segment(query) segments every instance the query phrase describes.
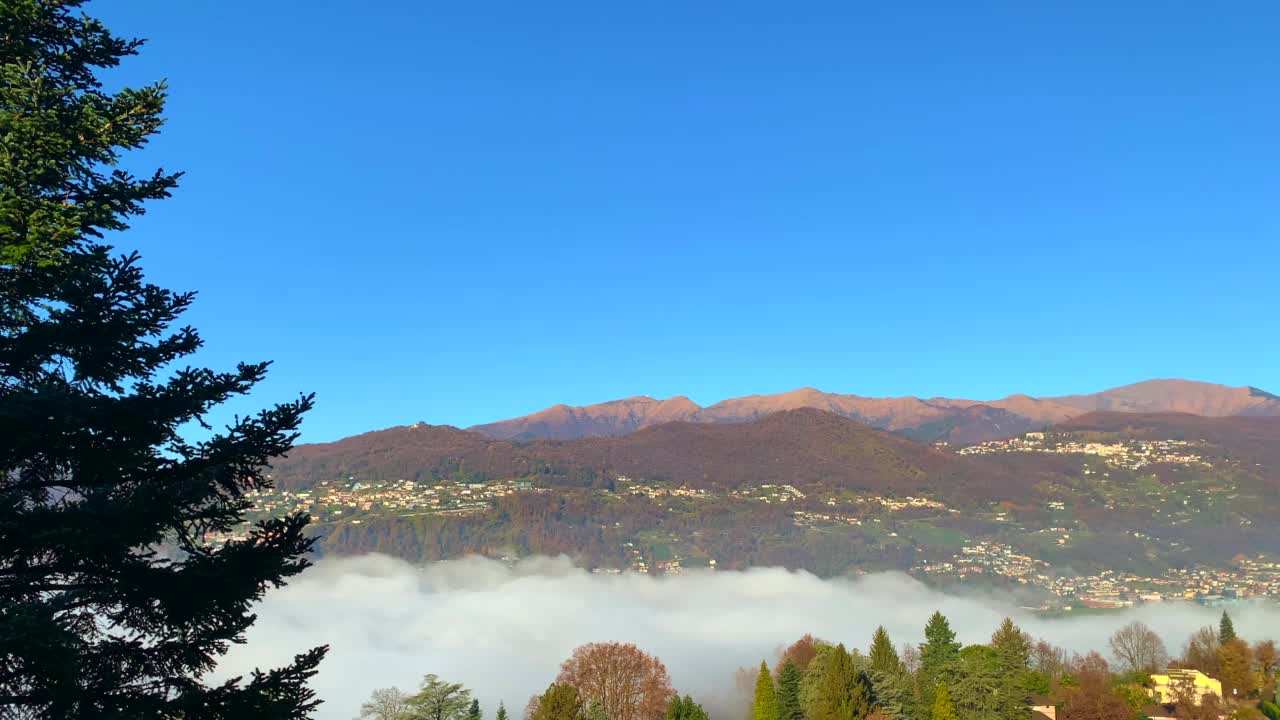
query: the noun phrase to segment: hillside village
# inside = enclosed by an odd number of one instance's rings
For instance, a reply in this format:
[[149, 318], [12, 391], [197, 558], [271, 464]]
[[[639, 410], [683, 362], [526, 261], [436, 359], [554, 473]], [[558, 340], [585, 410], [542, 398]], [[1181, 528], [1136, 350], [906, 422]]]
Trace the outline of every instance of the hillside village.
[[[1039, 610], [1068, 611], [1074, 608], [1120, 608], [1142, 603], [1187, 600], [1213, 604], [1263, 597], [1280, 600], [1280, 563], [1264, 556], [1237, 558], [1232, 567], [1175, 569], [1154, 577], [1105, 570], [1091, 575], [1066, 572], [1028, 550], [993, 538], [974, 537], [962, 540], [950, 557], [920, 557], [912, 566], [900, 568], [929, 583], [971, 585], [994, 582], [1011, 584], [1036, 591]], [[575, 490], [541, 486], [531, 478], [483, 482], [363, 482], [349, 475], [346, 479], [323, 481], [308, 491], [271, 490], [248, 493], [255, 506], [248, 516], [250, 522], [291, 512], [309, 512], [319, 527], [344, 523], [357, 525], [377, 517], [447, 516], [460, 517], [489, 513], [497, 500], [521, 494], [565, 493]], [[943, 502], [923, 496], [889, 497], [860, 493], [814, 494], [785, 483], [744, 487], [721, 493], [618, 475], [611, 489], [591, 490], [607, 498], [629, 497], [668, 506], [668, 512], [678, 512], [682, 503], [730, 502], [797, 506], [789, 512], [794, 526], [825, 532], [844, 527], [886, 543], [911, 543], [915, 532], [934, 529], [919, 520], [941, 513], [942, 519], [957, 513]], [[627, 563], [621, 567], [594, 567], [596, 573], [680, 574], [693, 567], [715, 571], [718, 558], [689, 556], [686, 549], [694, 539], [674, 534], [661, 537], [631, 537], [620, 540]], [[1059, 443], [1053, 448], [1069, 448], [1069, 452], [1106, 458], [1109, 463], [1131, 468], [1152, 462], [1202, 463], [1186, 442], [1160, 443]], [[1059, 452], [1041, 445], [1040, 433], [1029, 433], [1026, 439], [981, 444], [975, 452]], [[1031, 531], [1050, 545], [1067, 546], [1074, 541], [1071, 527], [1053, 526]], [[1012, 525], [1008, 511], [996, 506], [987, 514], [992, 522]], [[1062, 501], [1046, 501], [1043, 510], [1061, 515], [1067, 508]], [[244, 530], [210, 539], [214, 544], [245, 537]]]

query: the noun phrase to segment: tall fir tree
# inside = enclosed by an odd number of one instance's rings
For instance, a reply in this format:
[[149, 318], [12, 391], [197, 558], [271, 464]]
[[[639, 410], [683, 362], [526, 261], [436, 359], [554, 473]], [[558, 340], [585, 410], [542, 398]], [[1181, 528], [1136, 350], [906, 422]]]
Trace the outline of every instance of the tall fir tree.
[[802, 672], [794, 662], [787, 660], [782, 666], [779, 672], [777, 698], [778, 720], [805, 720], [800, 695]]
[[939, 612], [935, 612], [929, 619], [925, 628], [926, 642], [921, 645], [920, 652], [921, 671], [927, 678], [936, 678], [946, 665], [957, 658], [960, 646], [955, 640], [956, 636], [947, 619]]
[[244, 537], [217, 546], [209, 541], [238, 527], [251, 505], [245, 493], [271, 487], [262, 467], [291, 448], [302, 416], [313, 404], [310, 396], [232, 422], [226, 431], [197, 442], [183, 439], [180, 428], [203, 421], [218, 404], [247, 392], [265, 376], [268, 363], [242, 364], [227, 373], [180, 366], [203, 343], [194, 328], [173, 326], [195, 297], [146, 284], [136, 255], [114, 256], [102, 237], [125, 230], [146, 202], [167, 197], [180, 176], [160, 170], [140, 179], [118, 168], [124, 153], [142, 147], [160, 129], [166, 94], [164, 84], [106, 93], [96, 74], [137, 53], [141, 42], [117, 37], [97, 21], [78, 12], [83, 0], [6, 0], [0, 4], [0, 357], [0, 699], [25, 718], [303, 718], [319, 704], [306, 685], [325, 653], [323, 646], [300, 654], [287, 666], [212, 686], [207, 675], [230, 645], [242, 641], [253, 620], [250, 608], [266, 591], [308, 567], [305, 513], [260, 522]]
[[778, 708], [774, 683], [766, 662], [762, 661], [755, 686], [753, 710], [753, 720], [778, 720]]
[[482, 715], [478, 699], [473, 698], [469, 707], [467, 715], [468, 720], [481, 720]]
[[935, 612], [928, 620], [925, 629], [926, 642], [920, 645], [920, 667], [918, 678], [923, 706], [930, 707], [934, 700], [933, 694], [944, 670], [958, 659], [960, 644], [955, 641], [956, 636], [947, 619], [939, 612]]
[[508, 720], [508, 714], [502, 701], [500, 701], [498, 708], [495, 715], [495, 720]]
[[1224, 611], [1220, 620], [1218, 638], [1220, 644], [1225, 644], [1237, 638], [1232, 619], [1226, 611]]
[[1026, 670], [1030, 666], [1031, 643], [1022, 630], [1015, 625], [1011, 618], [1006, 617], [1001, 624], [993, 634], [991, 640], [991, 645], [996, 651], [1003, 669], [1012, 673], [1020, 673]]
[[874, 633], [869, 653], [871, 669], [876, 672], [886, 674], [896, 673], [900, 667], [900, 660], [887, 631], [883, 626], [879, 626]]
[[939, 684], [934, 694], [935, 698], [932, 707], [931, 720], [958, 720], [955, 708], [952, 702], [948, 688], [945, 684]]

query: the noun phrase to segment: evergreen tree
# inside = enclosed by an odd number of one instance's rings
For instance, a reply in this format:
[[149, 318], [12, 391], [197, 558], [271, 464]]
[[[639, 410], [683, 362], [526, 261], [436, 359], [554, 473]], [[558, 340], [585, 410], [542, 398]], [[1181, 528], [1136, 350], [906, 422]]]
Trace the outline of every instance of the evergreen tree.
[[777, 698], [778, 714], [778, 720], [804, 720], [804, 714], [800, 696], [802, 673], [795, 663], [789, 660], [783, 664], [779, 673]]
[[991, 645], [997, 652], [1001, 666], [1006, 671], [1012, 673], [1023, 673], [1030, 665], [1031, 644], [1028, 638], [1013, 622], [1011, 618], [1006, 617], [991, 637]]
[[921, 691], [923, 707], [929, 707], [933, 702], [933, 694], [944, 669], [957, 659], [960, 646], [955, 640], [956, 635], [952, 630], [947, 619], [939, 612], [935, 612], [929, 619], [925, 628], [926, 642], [920, 645], [920, 667], [918, 680]]
[[961, 645], [955, 641], [956, 636], [947, 619], [939, 612], [935, 612], [929, 619], [925, 628], [926, 643], [921, 645], [921, 670], [927, 678], [936, 678], [945, 666], [957, 657]]
[[870, 650], [870, 666], [873, 671], [886, 674], [895, 673], [899, 670], [901, 664], [898, 655], [886, 630], [883, 626], [879, 626], [874, 633]]
[[508, 714], [502, 701], [500, 701], [499, 706], [496, 712], [495, 720], [508, 720]]
[[570, 685], [561, 683], [552, 683], [538, 699], [530, 720], [582, 720], [583, 710], [583, 704], [577, 689]]
[[949, 698], [963, 717], [988, 718], [1003, 720], [1015, 720], [1029, 717], [1020, 677], [1005, 670], [996, 650], [988, 646], [977, 645], [965, 647], [942, 672], [942, 678], [949, 692]]
[[161, 127], [165, 85], [105, 92], [95, 74], [138, 52], [141, 42], [116, 37], [99, 22], [76, 12], [82, 0], [6, 0], [0, 4], [0, 333], [0, 698], [26, 718], [302, 718], [319, 704], [306, 685], [327, 650], [321, 646], [297, 656], [289, 666], [214, 686], [204, 684], [219, 656], [246, 636], [254, 601], [308, 566], [305, 513], [261, 522], [245, 538], [214, 546], [209, 539], [237, 528], [252, 505], [245, 492], [271, 487], [264, 464], [291, 448], [302, 416], [313, 404], [309, 396], [233, 422], [226, 432], [198, 442], [185, 441], [178, 432], [230, 398], [247, 392], [266, 375], [267, 363], [243, 364], [228, 373], [180, 367], [203, 343], [194, 329], [171, 329], [195, 297], [146, 284], [136, 254], [115, 258], [99, 238], [125, 229], [147, 201], [166, 197], [180, 176], [160, 171], [140, 179], [116, 167], [125, 152], [143, 146]]
[[481, 711], [478, 699], [472, 699], [467, 715], [468, 720], [481, 720]]
[[932, 709], [931, 720], [958, 720], [954, 706], [951, 700], [949, 690], [945, 684], [939, 684], [936, 689], [935, 698]]
[[709, 720], [708, 716], [702, 706], [694, 701], [689, 695], [682, 696], [674, 695], [665, 715], [665, 720]]
[[1225, 644], [1237, 638], [1234, 628], [1233, 621], [1225, 610], [1222, 614], [1219, 627], [1218, 638], [1220, 644]]
[[473, 704], [470, 692], [463, 685], [442, 680], [435, 674], [428, 674], [424, 678], [417, 693], [405, 700], [409, 708], [405, 716], [405, 720], [464, 720]]
[[773, 679], [766, 663], [762, 661], [757, 679], [754, 696], [753, 715], [753, 720], [778, 720], [778, 709]]
[[836, 647], [820, 668], [821, 675], [818, 679], [808, 720], [860, 720], [870, 713], [872, 702], [870, 684], [866, 675], [858, 670], [852, 657], [842, 644]]

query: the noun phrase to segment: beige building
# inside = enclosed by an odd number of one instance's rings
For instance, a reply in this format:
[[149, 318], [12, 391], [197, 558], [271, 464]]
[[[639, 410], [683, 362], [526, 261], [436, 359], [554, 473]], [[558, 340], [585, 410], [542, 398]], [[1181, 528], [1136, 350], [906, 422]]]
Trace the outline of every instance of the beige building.
[[1172, 704], [1176, 702], [1176, 694], [1180, 685], [1189, 684], [1194, 690], [1196, 704], [1201, 703], [1205, 695], [1212, 694], [1222, 698], [1222, 686], [1220, 681], [1205, 675], [1198, 670], [1190, 669], [1170, 669], [1167, 674], [1156, 674], [1150, 675], [1153, 685], [1151, 693], [1154, 699], [1161, 704]]

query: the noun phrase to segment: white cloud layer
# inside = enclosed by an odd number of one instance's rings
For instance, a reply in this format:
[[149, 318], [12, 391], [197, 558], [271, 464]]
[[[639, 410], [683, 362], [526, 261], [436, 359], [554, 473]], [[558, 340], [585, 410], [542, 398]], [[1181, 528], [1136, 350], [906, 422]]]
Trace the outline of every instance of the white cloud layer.
[[[316, 716], [322, 720], [352, 719], [372, 689], [394, 685], [411, 692], [426, 672], [471, 687], [489, 719], [501, 698], [517, 720], [529, 696], [546, 688], [575, 646], [592, 641], [629, 641], [664, 660], [676, 688], [704, 702], [717, 720], [729, 720], [735, 668], [775, 659], [778, 649], [806, 633], [866, 649], [875, 626], [885, 624], [896, 644], [920, 642], [927, 616], [940, 608], [964, 643], [985, 641], [1004, 615], [1011, 615], [1024, 629], [1073, 651], [1105, 650], [1108, 636], [1135, 616], [1153, 626], [1175, 654], [1196, 627], [1216, 622], [1220, 611], [1187, 604], [1150, 605], [1121, 613], [1059, 620], [1037, 618], [998, 596], [953, 597], [937, 593], [901, 573], [876, 574], [857, 580], [823, 580], [807, 573], [768, 568], [739, 572], [709, 572], [662, 578], [639, 575], [592, 575], [562, 558], [531, 558], [512, 567], [479, 557], [418, 567], [381, 555], [324, 560], [263, 600], [246, 645], [234, 647], [218, 671], [220, 678], [285, 663], [296, 652], [327, 642], [333, 648], [312, 684], [326, 702]], [[1273, 605], [1245, 605], [1231, 610], [1239, 633], [1249, 639], [1280, 636], [1280, 610]]]

